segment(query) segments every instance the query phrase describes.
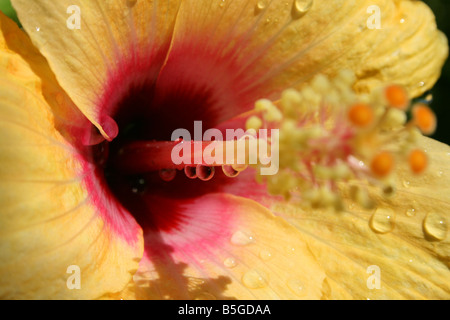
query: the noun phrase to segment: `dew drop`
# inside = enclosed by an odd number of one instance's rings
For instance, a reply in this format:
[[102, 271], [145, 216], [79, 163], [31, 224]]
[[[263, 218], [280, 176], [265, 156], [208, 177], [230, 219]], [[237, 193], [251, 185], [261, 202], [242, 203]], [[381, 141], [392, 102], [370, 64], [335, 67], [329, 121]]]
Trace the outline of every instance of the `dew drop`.
[[412, 217], [416, 215], [416, 209], [412, 208], [408, 208], [410, 209], [407, 209], [405, 213], [407, 215], [405, 216]]
[[287, 253], [290, 254], [295, 254], [296, 250], [295, 247], [289, 246], [287, 248]]
[[269, 260], [273, 257], [271, 252], [267, 250], [263, 249], [264, 250], [261, 250], [259, 254], [260, 258], [264, 261], [268, 261]]
[[197, 177], [196, 167], [192, 166], [187, 166], [184, 168], [184, 172], [186, 176], [190, 179], [196, 179]]
[[40, 27], [37, 27], [35, 28], [38, 33], [40, 31]]
[[226, 258], [224, 261], [224, 265], [225, 267], [230, 269], [236, 267], [237, 263], [235, 259], [230, 257], [231, 258]]
[[235, 170], [239, 172], [245, 171], [248, 167], [248, 165], [246, 164], [234, 164], [233, 163], [232, 168]]
[[259, 272], [255, 270], [250, 270], [243, 275], [242, 280], [243, 284], [248, 288], [253, 289], [263, 288], [267, 286], [267, 281], [265, 277]]
[[403, 183], [402, 183], [405, 188], [409, 188], [410, 186], [410, 181], [406, 180], [404, 180]]
[[294, 20], [297, 19], [301, 18], [304, 15], [310, 10], [313, 4], [313, 0], [294, 0], [292, 12], [292, 17]]
[[236, 170], [230, 165], [223, 165], [222, 168], [223, 172], [227, 177], [232, 178], [233, 178], [239, 175], [240, 172]]
[[159, 175], [162, 180], [168, 182], [173, 181], [176, 176], [176, 170], [174, 169], [163, 169], [159, 171]]
[[373, 231], [378, 233], [382, 233], [382, 234], [390, 232], [394, 227], [395, 212], [391, 209], [387, 208], [378, 208], [372, 216], [369, 223], [370, 226]]
[[214, 176], [215, 172], [215, 168], [211, 166], [197, 165], [196, 172], [199, 179], [203, 181], [207, 181], [211, 180]]
[[445, 239], [447, 235], [448, 226], [445, 218], [443, 215], [436, 213], [428, 213], [423, 223], [423, 230], [425, 234], [425, 237], [431, 240], [436, 240], [440, 241]]
[[255, 8], [255, 14], [259, 14], [261, 12], [266, 8], [267, 4], [267, 0], [259, 0], [256, 5]]
[[303, 285], [302, 281], [301, 281], [297, 279], [289, 279], [287, 282], [288, 289], [289, 288], [292, 292], [293, 293], [297, 295], [297, 296], [301, 296], [305, 295], [304, 285]]
[[205, 292], [198, 294], [195, 298], [195, 300], [217, 300], [215, 296], [210, 293], [206, 292]]
[[246, 233], [241, 231], [238, 231], [234, 233], [231, 238], [231, 243], [235, 245], [242, 246], [244, 246], [252, 243], [253, 241], [254, 243], [254, 238]]

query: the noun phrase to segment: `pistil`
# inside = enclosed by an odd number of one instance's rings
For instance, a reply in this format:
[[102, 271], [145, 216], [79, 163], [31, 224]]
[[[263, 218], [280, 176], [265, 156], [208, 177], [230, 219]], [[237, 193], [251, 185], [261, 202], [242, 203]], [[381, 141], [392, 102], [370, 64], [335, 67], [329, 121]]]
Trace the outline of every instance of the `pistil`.
[[[185, 141], [180, 139], [175, 141], [134, 141], [124, 144], [117, 152], [113, 159], [112, 164], [117, 171], [124, 175], [133, 175], [154, 172], [159, 172], [161, 178], [165, 181], [172, 181], [177, 170], [182, 170], [187, 177], [191, 179], [199, 178], [200, 180], [207, 181], [211, 179], [214, 175], [215, 171], [214, 167], [221, 167], [224, 174], [228, 177], [232, 178], [238, 176], [240, 172], [244, 170], [248, 167], [250, 159], [258, 158], [255, 154], [258, 149], [250, 146], [251, 142], [239, 143], [243, 140], [225, 141]], [[260, 143], [258, 139], [253, 139], [254, 143]], [[190, 151], [188, 154], [184, 154], [186, 150]], [[178, 161], [181, 157], [182, 162]]]

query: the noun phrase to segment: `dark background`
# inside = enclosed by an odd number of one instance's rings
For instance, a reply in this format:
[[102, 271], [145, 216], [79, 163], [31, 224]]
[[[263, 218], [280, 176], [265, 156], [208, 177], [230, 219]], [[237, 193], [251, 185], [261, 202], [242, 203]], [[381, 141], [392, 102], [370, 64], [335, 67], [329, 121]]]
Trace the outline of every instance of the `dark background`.
[[[434, 98], [431, 106], [435, 110], [438, 120], [437, 132], [432, 137], [447, 144], [450, 144], [450, 62], [448, 59], [444, 66], [441, 77], [431, 92]], [[448, 39], [450, 36], [450, 0], [424, 0], [423, 2], [427, 3], [433, 11], [436, 17], [438, 28], [446, 34]]]

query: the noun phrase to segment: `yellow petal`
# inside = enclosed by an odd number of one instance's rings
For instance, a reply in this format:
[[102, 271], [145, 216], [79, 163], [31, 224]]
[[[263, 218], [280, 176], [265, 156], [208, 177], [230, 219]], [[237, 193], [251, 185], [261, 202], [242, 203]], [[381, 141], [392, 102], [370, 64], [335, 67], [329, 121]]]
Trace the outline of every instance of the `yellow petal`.
[[[130, 280], [142, 254], [142, 232], [135, 222], [119, 216], [109, 220], [97, 202], [103, 195], [95, 186], [92, 169], [80, 153], [81, 149], [72, 133], [92, 127], [89, 121], [81, 114], [58, 84], [46, 61], [32, 45], [28, 37], [10, 20], [0, 13], [0, 204], [1, 208], [0, 219], [0, 297], [10, 299], [53, 299], [74, 298], [91, 299], [122, 290]], [[133, 235], [125, 240], [117, 231], [121, 224], [127, 227]], [[105, 206], [113, 212], [119, 210], [114, 207], [114, 203], [104, 201]], [[76, 289], [78, 274], [81, 287]], [[88, 194], [88, 184], [91, 189]]]
[[[400, 0], [322, 1], [305, 0], [295, 1], [272, 1], [266, 0], [230, 1], [187, 0], [182, 3], [176, 25], [173, 46], [185, 39], [194, 39], [199, 34], [205, 35], [208, 40], [204, 45], [204, 49], [214, 49], [223, 56], [232, 51], [231, 58], [236, 66], [235, 75], [237, 79], [248, 77], [253, 79], [246, 92], [258, 87], [263, 97], [277, 99], [282, 89], [299, 86], [319, 72], [332, 76], [336, 75], [340, 69], [349, 69], [355, 72], [358, 78], [356, 85], [358, 91], [367, 91], [386, 82], [404, 84], [414, 97], [431, 88], [439, 76], [441, 68], [448, 52], [447, 39], [436, 27], [433, 12], [421, 1]], [[375, 24], [376, 12], [380, 12], [380, 29], [371, 29], [379, 26]], [[380, 11], [372, 11], [377, 7]]]
[[[301, 234], [282, 219], [278, 218], [255, 201], [226, 194], [215, 193], [203, 196], [183, 206], [184, 218], [193, 221], [171, 235], [170, 232], [145, 230], [146, 250], [138, 271], [134, 277], [136, 285], [135, 292], [137, 298], [170, 299], [319, 299], [327, 289], [328, 285], [323, 269], [317, 262]], [[127, 297], [127, 293], [116, 298]]]
[[[375, 210], [365, 210], [349, 201], [347, 212], [339, 213], [315, 210], [306, 212], [285, 204], [275, 205], [273, 210], [296, 226], [306, 239], [306, 243], [320, 264], [326, 271], [326, 277], [332, 279], [326, 298], [333, 299], [347, 298], [356, 299], [450, 299], [450, 258], [450, 237], [448, 233], [450, 214], [450, 147], [439, 142], [426, 138], [421, 138], [419, 146], [426, 150], [431, 164], [426, 173], [418, 176], [414, 175], [407, 166], [397, 168], [396, 181], [397, 193], [391, 198], [385, 199], [375, 189], [371, 191], [371, 196], [377, 199], [378, 204]], [[377, 275], [380, 281], [377, 289]]]
[[[117, 128], [110, 117], [120, 96], [118, 87], [126, 90], [131, 81], [140, 81], [142, 76], [156, 79], [159, 68], [166, 63], [173, 64], [177, 74], [187, 65], [186, 58], [193, 67], [188, 77], [217, 71], [226, 91], [235, 91], [240, 100], [255, 100], [261, 97], [277, 99], [284, 88], [299, 86], [318, 72], [333, 76], [341, 69], [352, 69], [358, 76], [356, 87], [359, 91], [366, 91], [385, 82], [404, 84], [415, 97], [432, 86], [438, 77], [447, 52], [447, 39], [436, 28], [432, 12], [420, 1], [371, 0], [359, 1], [341, 0], [329, 2], [308, 0], [272, 1], [266, 0], [232, 1], [188, 0], [184, 1], [79, 1], [81, 29], [69, 29], [67, 21], [72, 22], [72, 16], [66, 13], [73, 3], [69, 0], [58, 1], [38, 0], [31, 2], [24, 0], [12, 0], [20, 19], [35, 44], [48, 60], [62, 86], [80, 109], [102, 132], [105, 137], [114, 138]], [[372, 8], [380, 8], [380, 29], [373, 29], [374, 14]], [[177, 58], [173, 61], [165, 60], [165, 54], [174, 51]], [[196, 65], [196, 59], [208, 63]], [[232, 86], [238, 82], [238, 90]]]
[[[53, 1], [45, 0], [32, 1], [19, 0], [12, 2], [22, 24], [36, 46], [47, 59], [59, 82], [77, 106], [102, 132], [105, 137], [114, 138], [116, 129], [112, 127], [111, 121], [105, 113], [113, 113], [112, 109], [100, 113], [104, 92], [113, 73], [130, 72], [126, 69], [131, 65], [120, 65], [121, 60], [131, 64], [136, 61], [143, 63], [152, 63], [154, 70], [158, 71], [158, 65], [162, 63], [170, 41], [171, 30], [179, 1], [160, 1], [155, 4], [149, 1], [77, 0], [77, 8], [73, 7], [74, 2], [70, 0]], [[77, 29], [77, 17], [80, 23]], [[121, 83], [124, 88], [127, 83]], [[141, 65], [137, 67], [143, 69]]]

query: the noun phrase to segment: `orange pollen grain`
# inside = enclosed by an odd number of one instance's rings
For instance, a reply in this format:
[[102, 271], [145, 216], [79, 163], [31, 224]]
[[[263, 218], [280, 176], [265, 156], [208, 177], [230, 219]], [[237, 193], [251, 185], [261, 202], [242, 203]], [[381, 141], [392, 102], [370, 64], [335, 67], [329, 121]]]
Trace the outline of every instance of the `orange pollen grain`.
[[402, 110], [406, 110], [409, 104], [409, 100], [407, 92], [404, 87], [397, 85], [391, 85], [385, 88], [385, 96], [388, 103], [390, 107], [397, 108]]
[[355, 125], [359, 127], [366, 127], [372, 123], [374, 118], [374, 115], [373, 110], [369, 105], [359, 103], [354, 105], [349, 109], [348, 116], [349, 120]]
[[417, 174], [421, 173], [426, 169], [428, 162], [428, 160], [426, 154], [421, 150], [413, 150], [410, 154], [408, 159], [410, 167], [413, 172]]
[[429, 135], [434, 133], [435, 129], [436, 129], [437, 123], [436, 117], [433, 111], [427, 106], [419, 103], [414, 106], [412, 112], [413, 117], [415, 125], [425, 134]]
[[394, 164], [394, 159], [392, 155], [388, 152], [382, 152], [378, 154], [372, 159], [371, 166], [371, 171], [376, 175], [382, 177], [386, 176], [392, 171]]

